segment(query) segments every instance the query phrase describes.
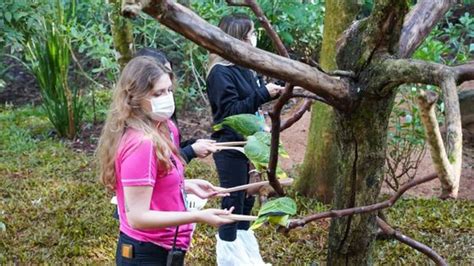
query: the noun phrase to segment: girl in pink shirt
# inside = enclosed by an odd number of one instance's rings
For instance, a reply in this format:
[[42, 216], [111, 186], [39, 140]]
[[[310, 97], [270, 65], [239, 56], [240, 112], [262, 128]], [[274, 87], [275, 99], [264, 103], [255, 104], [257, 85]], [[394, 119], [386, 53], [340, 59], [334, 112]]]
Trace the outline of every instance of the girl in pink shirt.
[[190, 244], [193, 223], [200, 222], [216, 226], [233, 222], [225, 217], [231, 210], [208, 209], [194, 212], [186, 212], [185, 193], [191, 193], [203, 198], [219, 195], [220, 189], [201, 179], [185, 180], [183, 160], [179, 154], [179, 136], [177, 128], [169, 119], [174, 111], [174, 103], [172, 95], [172, 76], [171, 71], [151, 57], [140, 56], [131, 60], [123, 70], [115, 90], [112, 104], [100, 139], [97, 153], [101, 170], [101, 180], [109, 190], [115, 191], [118, 202], [120, 229], [120, 235], [117, 248], [116, 261], [118, 265], [134, 265], [151, 263], [155, 265], [166, 265], [167, 259], [173, 258], [177, 265], [183, 264], [184, 255]]

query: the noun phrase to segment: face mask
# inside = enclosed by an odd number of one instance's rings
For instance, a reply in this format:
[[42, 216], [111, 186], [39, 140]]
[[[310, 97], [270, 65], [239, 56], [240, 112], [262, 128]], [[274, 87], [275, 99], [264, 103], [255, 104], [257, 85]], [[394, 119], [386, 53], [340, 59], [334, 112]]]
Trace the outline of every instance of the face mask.
[[175, 110], [175, 105], [172, 92], [162, 96], [156, 97], [154, 97], [150, 99], [152, 110], [151, 117], [155, 120], [160, 121], [164, 121], [170, 118], [171, 117]]
[[251, 44], [253, 47], [257, 47], [257, 37], [256, 35], [252, 35], [250, 39]]

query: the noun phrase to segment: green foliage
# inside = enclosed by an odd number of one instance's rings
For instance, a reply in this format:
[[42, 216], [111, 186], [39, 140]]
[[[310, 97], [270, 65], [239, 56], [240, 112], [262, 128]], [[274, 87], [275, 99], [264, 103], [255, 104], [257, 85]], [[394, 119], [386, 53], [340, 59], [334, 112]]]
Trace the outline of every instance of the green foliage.
[[390, 118], [390, 126], [388, 132], [388, 147], [386, 157], [386, 173], [385, 182], [392, 190], [397, 191], [402, 184], [416, 177], [417, 169], [426, 152], [425, 145], [425, 138], [423, 125], [420, 116], [420, 112], [417, 101], [417, 97], [419, 94], [419, 89], [415, 86], [401, 86], [399, 97], [395, 103]]
[[56, 15], [54, 19], [48, 20], [44, 19], [40, 21], [43, 31], [34, 36], [27, 44], [27, 60], [33, 73], [38, 81], [43, 102], [43, 106], [46, 111], [51, 122], [62, 137], [74, 138], [76, 133], [79, 129], [82, 118], [83, 110], [83, 105], [78, 89], [74, 87], [70, 88], [68, 77], [69, 67], [71, 58], [70, 49], [69, 26], [71, 22], [71, 16], [70, 12], [75, 12], [75, 8], [73, 4], [65, 11], [58, 0], [56, 8]]
[[84, 117], [87, 121], [92, 122], [105, 121], [110, 105], [112, 101], [112, 96], [113, 92], [109, 89], [100, 89], [96, 90], [92, 88], [84, 97], [84, 102], [89, 102], [93, 105], [89, 108], [86, 108]]
[[23, 44], [33, 36], [42, 31], [38, 26], [43, 17], [51, 15], [52, 11], [52, 7], [49, 1], [35, 0], [31, 1], [23, 0], [6, 0], [0, 2], [0, 27], [3, 31], [0, 31], [0, 53], [8, 46], [8, 51], [5, 53], [13, 54], [24, 49]]
[[[323, 0], [309, 1], [304, 2], [293, 0], [289, 1], [271, 0], [262, 0], [257, 2], [259, 2], [264, 12], [280, 37], [286, 46], [299, 55], [315, 59], [320, 48], [322, 39], [325, 4]], [[258, 34], [258, 46], [263, 49], [271, 51], [275, 51], [271, 41], [258, 22], [255, 26], [259, 27]]]
[[430, 34], [414, 54], [413, 58], [447, 64], [449, 65], [461, 63], [467, 61], [474, 56], [474, 46], [471, 41], [474, 40], [474, 17], [467, 12], [460, 18], [458, 23], [449, 22], [449, 18], [453, 14], [449, 11], [445, 17], [445, 24], [438, 25]]

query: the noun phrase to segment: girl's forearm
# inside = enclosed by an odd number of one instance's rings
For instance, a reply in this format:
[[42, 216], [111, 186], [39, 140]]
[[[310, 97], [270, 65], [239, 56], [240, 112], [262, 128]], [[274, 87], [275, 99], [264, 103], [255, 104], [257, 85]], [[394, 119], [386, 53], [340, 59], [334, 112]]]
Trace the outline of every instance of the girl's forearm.
[[168, 211], [157, 211], [150, 210], [146, 211], [141, 211], [129, 212], [126, 214], [128, 222], [131, 227], [135, 229], [146, 229], [161, 228], [193, 223], [199, 222], [199, 217], [198, 212], [190, 212], [182, 211], [184, 212]]

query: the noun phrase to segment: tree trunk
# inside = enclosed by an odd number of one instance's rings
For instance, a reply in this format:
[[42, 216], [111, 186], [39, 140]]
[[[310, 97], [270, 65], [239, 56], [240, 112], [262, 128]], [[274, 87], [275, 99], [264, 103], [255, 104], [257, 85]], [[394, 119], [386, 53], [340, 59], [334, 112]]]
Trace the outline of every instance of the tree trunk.
[[[317, 101], [312, 107], [311, 122], [307, 147], [301, 173], [296, 186], [297, 190], [304, 195], [313, 197], [325, 203], [331, 203], [333, 196], [333, 192], [335, 181], [335, 175], [340, 156], [334, 144], [335, 139], [334, 122], [334, 111], [332, 107]], [[330, 0], [326, 2], [325, 24], [320, 62], [323, 69], [327, 71], [336, 69], [336, 42], [341, 33], [347, 28], [357, 15], [360, 7], [356, 1], [349, 1], [343, 2], [334, 0]]]
[[108, 0], [112, 8], [112, 12], [110, 14], [111, 28], [113, 39], [114, 46], [117, 53], [117, 59], [119, 63], [121, 69], [130, 61], [132, 57], [134, 52], [133, 35], [133, 30], [130, 21], [125, 18], [121, 16], [121, 7], [122, 1], [118, 0]]
[[[340, 156], [337, 160], [339, 166], [335, 175], [336, 181], [335, 193], [339, 196], [334, 199], [334, 209], [340, 209], [367, 205], [375, 203], [383, 181], [388, 121], [394, 98], [394, 92], [381, 99], [375, 96], [368, 96], [363, 99], [359, 108], [351, 114], [335, 114], [335, 127], [336, 133], [334, 138], [337, 151]], [[372, 252], [377, 226], [375, 222], [376, 213], [371, 213], [332, 219], [330, 230], [328, 261], [328, 265], [372, 265]]]

